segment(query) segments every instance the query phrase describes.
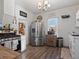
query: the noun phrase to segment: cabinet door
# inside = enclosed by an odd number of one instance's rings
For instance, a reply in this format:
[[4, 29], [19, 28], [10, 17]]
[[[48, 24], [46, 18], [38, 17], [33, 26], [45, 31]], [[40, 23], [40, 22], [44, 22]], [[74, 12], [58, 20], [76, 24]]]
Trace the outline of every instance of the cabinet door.
[[78, 28], [79, 24], [79, 10], [76, 14], [76, 25]]
[[15, 6], [15, 0], [4, 0], [4, 14], [8, 14], [9, 15], [14, 16]]
[[76, 27], [79, 27], [79, 19], [76, 19]]
[[76, 19], [79, 19], [79, 9], [76, 14]]
[[26, 40], [26, 36], [21, 35], [21, 52], [22, 52], [26, 50], [26, 43], [27, 45]]
[[73, 45], [74, 49], [74, 53], [75, 51], [74, 55], [74, 59], [79, 59], [79, 37], [75, 37], [77, 38], [74, 38], [74, 47]]
[[0, 0], [0, 21], [2, 21], [4, 12], [4, 0]]

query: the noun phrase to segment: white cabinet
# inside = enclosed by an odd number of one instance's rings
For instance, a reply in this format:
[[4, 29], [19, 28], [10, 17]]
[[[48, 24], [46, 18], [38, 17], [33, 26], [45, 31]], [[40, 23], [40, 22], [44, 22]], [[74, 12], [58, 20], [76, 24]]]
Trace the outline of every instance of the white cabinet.
[[70, 38], [69, 42], [70, 40], [69, 45], [70, 51], [72, 58], [73, 59], [79, 59], [79, 36], [69, 36]]
[[21, 35], [21, 52], [22, 52], [26, 50], [26, 36]]
[[76, 14], [76, 26], [79, 27], [79, 10]]
[[4, 0], [4, 14], [8, 14], [9, 15], [14, 16], [15, 6], [15, 0]]
[[2, 21], [4, 12], [4, 1], [2, 0], [0, 0], [0, 21]]
[[0, 0], [0, 17], [3, 17], [4, 14], [8, 14], [9, 15], [14, 16], [15, 10], [15, 0]]
[[79, 9], [76, 14], [76, 19], [79, 19]]
[[3, 2], [3, 14], [2, 25], [4, 26], [6, 24], [10, 24], [10, 27], [13, 28], [14, 24], [13, 26], [13, 22], [14, 18], [13, 18], [15, 15], [15, 0], [2, 0]]

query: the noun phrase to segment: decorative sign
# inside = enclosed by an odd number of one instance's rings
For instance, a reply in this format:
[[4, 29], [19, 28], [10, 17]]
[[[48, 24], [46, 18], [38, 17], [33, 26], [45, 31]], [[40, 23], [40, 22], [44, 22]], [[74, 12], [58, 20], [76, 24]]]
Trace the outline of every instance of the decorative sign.
[[65, 19], [70, 17], [70, 15], [62, 15], [61, 18]]
[[27, 17], [27, 13], [26, 13], [22, 11], [20, 11], [20, 16]]

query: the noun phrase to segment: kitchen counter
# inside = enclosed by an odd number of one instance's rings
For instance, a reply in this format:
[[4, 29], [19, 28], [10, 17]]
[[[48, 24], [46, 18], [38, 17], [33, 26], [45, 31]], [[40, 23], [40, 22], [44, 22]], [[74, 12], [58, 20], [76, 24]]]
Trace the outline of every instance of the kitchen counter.
[[0, 46], [0, 59], [15, 59], [19, 57], [20, 55], [20, 53], [14, 51], [9, 49], [2, 46]]
[[15, 33], [0, 33], [0, 38], [4, 39], [7, 38], [18, 37], [20, 37], [20, 35], [16, 35]]
[[[0, 45], [1, 45], [8, 48], [16, 51], [21, 52], [21, 36], [14, 33], [0, 33]], [[16, 45], [15, 46], [15, 44], [16, 44]]]
[[79, 59], [79, 36], [77, 35], [74, 36], [70, 35], [69, 36], [70, 40], [69, 38], [69, 47], [72, 58], [73, 59]]

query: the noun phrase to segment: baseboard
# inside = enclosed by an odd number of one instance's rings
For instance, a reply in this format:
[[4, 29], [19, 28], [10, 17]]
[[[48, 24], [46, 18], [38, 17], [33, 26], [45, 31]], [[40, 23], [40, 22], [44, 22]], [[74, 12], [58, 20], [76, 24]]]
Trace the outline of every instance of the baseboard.
[[64, 58], [59, 58], [62, 59]]
[[67, 46], [63, 46], [63, 48], [70, 48]]
[[29, 45], [26, 45], [26, 49], [23, 51], [21, 51], [21, 54], [27, 51]]

